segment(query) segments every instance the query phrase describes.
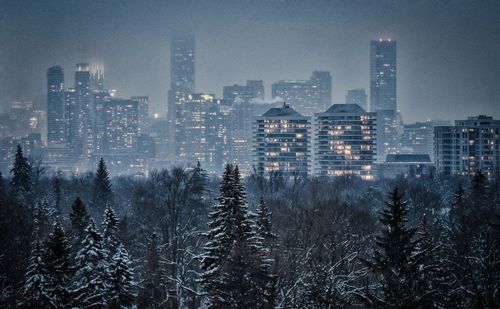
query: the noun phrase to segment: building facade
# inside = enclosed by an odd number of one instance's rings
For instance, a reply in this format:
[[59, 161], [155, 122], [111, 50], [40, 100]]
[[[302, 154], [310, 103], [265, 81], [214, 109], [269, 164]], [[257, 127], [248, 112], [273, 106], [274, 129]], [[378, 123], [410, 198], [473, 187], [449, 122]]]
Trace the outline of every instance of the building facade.
[[284, 104], [282, 108], [271, 108], [260, 117], [256, 117], [254, 132], [254, 165], [258, 173], [267, 176], [274, 173], [275, 174], [288, 179], [293, 179], [297, 177], [305, 177], [310, 174], [310, 143], [311, 141], [310, 118], [301, 115], [288, 105]]
[[356, 175], [365, 180], [373, 180], [375, 175], [376, 143], [376, 114], [367, 112], [358, 105], [354, 104], [335, 104], [323, 113], [318, 113], [315, 115], [314, 154], [314, 174], [321, 177], [330, 176]]
[[438, 173], [446, 175], [471, 175], [480, 170], [490, 177], [498, 176], [500, 164], [500, 120], [495, 120], [491, 117], [479, 115], [481, 116], [470, 117], [466, 120], [456, 120], [454, 126], [436, 126], [434, 130], [435, 134], [435, 148], [436, 168]]
[[345, 103], [348, 104], [356, 104], [362, 108], [366, 111], [368, 110], [367, 100], [367, 96], [365, 90], [362, 88], [358, 89], [354, 89], [348, 90], [347, 94], [345, 98]]

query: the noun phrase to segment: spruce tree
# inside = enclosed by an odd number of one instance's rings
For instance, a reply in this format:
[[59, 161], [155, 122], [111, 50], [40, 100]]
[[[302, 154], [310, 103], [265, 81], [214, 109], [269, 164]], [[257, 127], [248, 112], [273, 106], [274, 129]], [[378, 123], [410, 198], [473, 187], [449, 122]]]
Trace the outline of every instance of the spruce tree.
[[62, 198], [63, 200], [61, 181], [59, 176], [55, 176], [53, 181], [52, 188], [53, 195], [54, 199], [54, 207], [56, 211], [56, 216], [60, 216], [61, 214], [61, 210]]
[[271, 213], [268, 206], [263, 197], [261, 197], [259, 203], [257, 211], [257, 218], [256, 222], [257, 232], [258, 236], [262, 238], [264, 244], [269, 248], [271, 248], [272, 243], [276, 236], [276, 235], [272, 233]]
[[104, 247], [106, 250], [109, 258], [112, 258], [115, 254], [117, 249], [120, 244], [120, 240], [118, 238], [118, 227], [119, 221], [113, 208], [108, 204], [104, 212], [104, 216], [102, 224], [103, 232]]
[[19, 145], [17, 145], [17, 149], [13, 166], [10, 172], [12, 173], [11, 185], [12, 193], [17, 197], [21, 198], [31, 190], [32, 182], [32, 170], [28, 160], [28, 158], [24, 157], [22, 147]]
[[92, 207], [97, 211], [99, 215], [102, 215], [104, 208], [108, 205], [112, 205], [113, 201], [113, 196], [111, 184], [108, 171], [105, 162], [103, 158], [101, 158], [98, 164], [95, 177], [94, 179]]
[[19, 304], [20, 307], [25, 308], [57, 308], [57, 307], [51, 295], [51, 292], [49, 286], [50, 281], [45, 264], [43, 260], [43, 256], [44, 254], [39, 241], [36, 237], [32, 246], [28, 269], [26, 273], [25, 280], [22, 290], [22, 298]]
[[72, 213], [70, 214], [70, 218], [72, 230], [73, 237], [74, 237], [77, 243], [78, 248], [85, 235], [85, 230], [89, 224], [90, 218], [87, 212], [86, 208], [84, 204], [78, 196], [74, 202], [72, 206]]
[[414, 238], [417, 229], [406, 227], [407, 219], [406, 220], [407, 211], [406, 206], [407, 202], [403, 201], [403, 197], [396, 188], [393, 192], [389, 193], [389, 202], [386, 202], [386, 207], [381, 214], [380, 221], [383, 225], [383, 229], [381, 235], [376, 238], [376, 246], [371, 260], [365, 261], [370, 270], [375, 274], [380, 277], [381, 283], [380, 291], [381, 295], [370, 294], [366, 295], [365, 299], [371, 307], [386, 308], [412, 308], [422, 306], [421, 300], [416, 297], [415, 292], [418, 276], [418, 267], [422, 254], [416, 255], [416, 248], [417, 242]]
[[233, 169], [231, 165], [227, 165], [222, 180], [218, 202], [214, 207], [214, 211], [210, 215], [208, 239], [202, 261], [202, 270], [201, 281], [208, 295], [207, 304], [208, 308], [235, 308], [266, 307], [268, 298], [270, 280], [269, 271], [269, 262], [266, 258], [266, 253], [253, 228], [255, 224], [249, 218], [248, 210], [245, 200], [246, 194], [240, 178], [238, 167]]
[[51, 292], [51, 296], [55, 304], [60, 308], [66, 307], [71, 302], [69, 286], [71, 275], [70, 257], [71, 252], [67, 238], [64, 232], [63, 228], [59, 222], [56, 222], [53, 227], [53, 230], [46, 243], [46, 248], [47, 248], [44, 259], [50, 279], [49, 287]]
[[106, 262], [106, 257], [102, 242], [102, 237], [96, 229], [95, 222], [91, 219], [85, 231], [86, 235], [82, 243], [82, 247], [76, 255], [76, 272], [73, 281], [73, 307], [84, 308], [105, 308], [108, 301], [107, 297], [108, 287], [108, 266]]
[[133, 279], [133, 272], [130, 266], [130, 262], [128, 253], [124, 247], [121, 244], [117, 249], [116, 253], [113, 257], [110, 267], [109, 306], [110, 309], [131, 308], [134, 303], [136, 295], [135, 296], [136, 285]]

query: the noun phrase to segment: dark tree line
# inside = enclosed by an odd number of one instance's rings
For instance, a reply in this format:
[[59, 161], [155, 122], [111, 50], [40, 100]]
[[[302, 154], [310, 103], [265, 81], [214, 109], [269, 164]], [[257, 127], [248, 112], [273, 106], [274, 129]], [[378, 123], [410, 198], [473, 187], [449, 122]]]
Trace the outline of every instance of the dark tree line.
[[242, 180], [237, 166], [227, 165], [222, 178], [208, 177], [200, 165], [154, 171], [147, 177], [109, 177], [104, 160], [100, 160], [94, 173], [68, 177], [48, 173], [23, 155], [19, 146], [10, 176], [0, 176], [0, 308], [350, 308], [500, 308], [500, 183], [498, 179], [488, 179], [479, 171], [472, 177], [410, 176], [393, 180], [362, 181], [354, 177], [327, 179], [284, 179], [280, 174], [254, 175]]

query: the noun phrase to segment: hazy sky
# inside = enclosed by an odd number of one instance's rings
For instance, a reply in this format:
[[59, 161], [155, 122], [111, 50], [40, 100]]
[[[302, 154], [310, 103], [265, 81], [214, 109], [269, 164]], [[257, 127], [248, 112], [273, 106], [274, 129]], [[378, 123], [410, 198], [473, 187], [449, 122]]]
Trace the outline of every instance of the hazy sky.
[[63, 65], [67, 86], [74, 86], [74, 67], [77, 62], [99, 62], [105, 65], [105, 87], [117, 89], [122, 96], [150, 95], [153, 111], [165, 112], [170, 79], [169, 62], [169, 37], [175, 29], [192, 31], [196, 38], [196, 87], [198, 92], [221, 94], [223, 85], [244, 83], [246, 79], [263, 79], [266, 86], [266, 97], [270, 96], [270, 84], [280, 79], [308, 79], [314, 70], [328, 70], [332, 73], [334, 102], [343, 103], [346, 90], [362, 87], [369, 91], [369, 40], [388, 35], [398, 42], [398, 105], [406, 122], [430, 118], [455, 119], [474, 114], [488, 114], [500, 118], [500, 1], [457, 1], [449, 0], [337, 1], [237, 0], [227, 1], [205, 0], [200, 1], [106, 0], [85, 1], [65, 0], [0, 0], [0, 104], [4, 105], [17, 98], [45, 98], [46, 68], [56, 64]]

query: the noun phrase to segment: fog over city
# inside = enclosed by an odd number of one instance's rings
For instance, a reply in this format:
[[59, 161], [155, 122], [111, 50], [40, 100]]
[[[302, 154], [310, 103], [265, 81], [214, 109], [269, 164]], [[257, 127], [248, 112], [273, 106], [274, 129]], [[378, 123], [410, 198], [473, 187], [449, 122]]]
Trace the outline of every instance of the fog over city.
[[149, 95], [152, 112], [165, 113], [170, 79], [169, 44], [173, 31], [186, 30], [193, 33], [196, 39], [196, 91], [222, 95], [222, 86], [242, 83], [248, 79], [263, 79], [266, 87], [266, 99], [271, 95], [270, 84], [281, 79], [308, 79], [313, 70], [331, 71], [333, 103], [343, 103], [348, 89], [362, 88], [369, 89], [369, 40], [388, 37], [398, 41], [398, 107], [408, 122], [425, 120], [429, 118], [452, 120], [479, 113], [499, 117], [500, 51], [500, 5], [498, 1], [298, 1], [258, 0], [230, 1], [30, 1], [2, 0], [0, 14], [0, 105], [7, 106], [11, 100], [28, 99], [45, 104], [45, 72], [48, 67], [58, 64], [64, 68], [68, 85], [73, 83], [70, 73], [79, 62], [102, 63], [105, 69], [105, 81], [107, 89], [117, 89], [122, 96]]

